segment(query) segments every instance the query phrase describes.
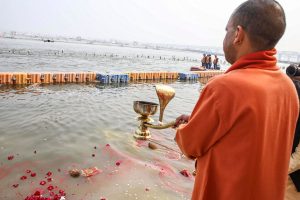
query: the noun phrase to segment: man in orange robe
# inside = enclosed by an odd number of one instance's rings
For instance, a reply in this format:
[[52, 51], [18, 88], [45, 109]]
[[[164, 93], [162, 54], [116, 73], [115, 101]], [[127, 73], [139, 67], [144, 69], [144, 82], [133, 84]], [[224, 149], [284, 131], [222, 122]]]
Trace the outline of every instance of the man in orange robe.
[[234, 11], [229, 20], [226, 28], [227, 32], [223, 43], [223, 47], [226, 60], [233, 65], [225, 73], [210, 80], [203, 90], [199, 99], [193, 111], [190, 116], [184, 115], [177, 118], [175, 127], [178, 127], [175, 139], [182, 152], [188, 157], [196, 159], [196, 175], [192, 199], [197, 200], [283, 200], [287, 177], [289, 160], [299, 108], [297, 94], [292, 82], [276, 65], [275, 46], [284, 33], [286, 25], [284, 11], [278, 2], [271, 0], [249, 0], [242, 4]]

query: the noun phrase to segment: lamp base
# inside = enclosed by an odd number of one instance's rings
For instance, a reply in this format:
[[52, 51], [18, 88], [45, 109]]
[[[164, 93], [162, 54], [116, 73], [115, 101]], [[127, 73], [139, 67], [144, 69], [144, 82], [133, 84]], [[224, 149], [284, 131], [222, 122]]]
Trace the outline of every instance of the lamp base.
[[141, 131], [140, 129], [136, 129], [134, 136], [134, 138], [141, 140], [146, 140], [151, 138], [150, 132], [147, 128], [147, 130]]

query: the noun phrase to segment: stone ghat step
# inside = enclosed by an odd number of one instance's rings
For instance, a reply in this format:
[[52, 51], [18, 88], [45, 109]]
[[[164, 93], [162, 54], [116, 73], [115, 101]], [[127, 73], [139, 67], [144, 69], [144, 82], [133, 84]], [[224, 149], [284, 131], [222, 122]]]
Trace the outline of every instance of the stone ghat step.
[[0, 84], [9, 84], [18, 85], [40, 83], [47, 83], [45, 84], [54, 83], [77, 83], [98, 82], [106, 84], [111, 83], [115, 83], [122, 82], [126, 83], [131, 81], [146, 80], [162, 80], [167, 79], [178, 80], [176, 79], [185, 80], [196, 80], [200, 78], [206, 77], [208, 78], [224, 73], [223, 71], [212, 71], [201, 71], [189, 73], [169, 72], [133, 72], [118, 74], [109, 74], [93, 72], [34, 72], [30, 73], [18, 72], [0, 72]]

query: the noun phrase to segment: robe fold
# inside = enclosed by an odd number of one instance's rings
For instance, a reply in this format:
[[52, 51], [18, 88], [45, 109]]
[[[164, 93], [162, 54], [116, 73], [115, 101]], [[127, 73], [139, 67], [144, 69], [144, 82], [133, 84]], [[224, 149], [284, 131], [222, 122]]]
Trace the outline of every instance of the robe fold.
[[187, 156], [196, 159], [196, 175], [192, 199], [197, 200], [283, 200], [287, 179], [289, 161], [299, 108], [296, 90], [292, 82], [276, 65], [276, 49], [266, 51], [257, 52], [243, 56], [230, 67], [224, 74], [217, 76], [209, 81], [202, 91], [200, 97], [193, 110], [188, 123], [180, 126], [177, 130], [175, 139], [182, 152]]

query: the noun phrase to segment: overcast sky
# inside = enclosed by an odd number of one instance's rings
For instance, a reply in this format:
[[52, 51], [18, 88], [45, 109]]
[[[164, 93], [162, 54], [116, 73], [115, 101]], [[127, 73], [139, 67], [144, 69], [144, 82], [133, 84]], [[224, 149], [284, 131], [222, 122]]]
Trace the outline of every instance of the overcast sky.
[[[201, 0], [0, 0], [0, 31], [9, 31], [13, 30], [30, 33], [37, 33], [53, 35], [74, 36], [81, 36], [85, 38], [106, 39], [115, 39], [131, 41], [178, 44], [204, 46], [215, 46], [222, 47], [222, 43], [225, 32], [225, 27], [228, 19], [232, 12], [244, 0], [211, 0], [207, 1]], [[285, 10], [287, 18], [287, 29], [284, 36], [276, 48], [282, 51], [296, 51], [300, 52], [300, 26], [299, 20], [300, 0], [279, 0]]]

